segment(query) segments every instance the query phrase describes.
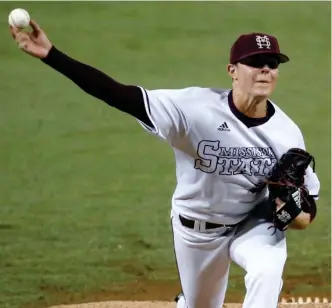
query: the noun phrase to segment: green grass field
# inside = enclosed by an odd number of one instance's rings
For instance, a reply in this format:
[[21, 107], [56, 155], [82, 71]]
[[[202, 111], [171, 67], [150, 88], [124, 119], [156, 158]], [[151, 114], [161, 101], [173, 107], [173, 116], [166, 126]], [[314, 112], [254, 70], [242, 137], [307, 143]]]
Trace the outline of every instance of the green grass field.
[[[331, 162], [330, 143], [330, 66], [330, 3], [326, 2], [136, 2], [80, 2], [0, 2], [1, 40], [0, 57], [1, 61], [0, 168], [0, 307], [45, 307], [52, 304], [101, 298], [129, 298], [172, 299], [178, 283], [174, 259], [169, 219], [170, 201], [175, 184], [175, 171], [172, 151], [166, 144], [144, 132], [135, 120], [88, 96], [64, 77], [19, 50], [8, 33], [7, 18], [10, 9], [23, 6], [38, 21], [58, 48], [75, 58], [99, 68], [124, 83], [138, 84], [148, 88], [178, 88], [195, 85], [217, 87], [231, 87], [226, 68], [230, 46], [239, 34], [254, 31], [265, 31], [277, 36], [284, 51], [292, 60], [280, 68], [280, 81], [273, 98], [298, 124], [304, 132], [307, 148], [315, 155], [318, 174], [321, 180], [321, 194], [317, 219], [307, 231], [289, 231], [289, 258], [285, 272], [284, 295], [330, 296], [330, 185]], [[233, 265], [228, 296], [233, 299], [244, 294], [242, 270]], [[138, 280], [144, 289], [130, 287]]]

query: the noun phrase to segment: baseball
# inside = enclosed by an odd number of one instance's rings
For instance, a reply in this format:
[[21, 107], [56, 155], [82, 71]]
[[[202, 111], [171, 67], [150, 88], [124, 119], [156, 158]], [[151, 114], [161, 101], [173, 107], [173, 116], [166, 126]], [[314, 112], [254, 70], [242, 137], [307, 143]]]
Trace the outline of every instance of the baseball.
[[30, 18], [29, 14], [26, 10], [19, 8], [12, 10], [9, 15], [8, 20], [9, 24], [14, 27], [21, 29], [27, 28], [29, 26]]

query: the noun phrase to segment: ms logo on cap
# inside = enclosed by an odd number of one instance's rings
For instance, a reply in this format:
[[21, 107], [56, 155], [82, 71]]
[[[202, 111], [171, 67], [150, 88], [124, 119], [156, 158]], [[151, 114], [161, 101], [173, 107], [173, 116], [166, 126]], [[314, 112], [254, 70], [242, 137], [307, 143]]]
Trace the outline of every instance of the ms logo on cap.
[[262, 36], [258, 35], [256, 35], [256, 39], [257, 45], [259, 49], [264, 49], [262, 48], [270, 49], [271, 45], [269, 38], [267, 35]]
[[230, 63], [235, 64], [244, 58], [259, 54], [272, 54], [278, 57], [280, 63], [284, 63], [290, 60], [289, 59], [288, 56], [280, 52], [279, 46], [277, 38], [271, 35], [263, 33], [257, 32], [246, 34], [241, 34], [233, 44], [230, 51]]

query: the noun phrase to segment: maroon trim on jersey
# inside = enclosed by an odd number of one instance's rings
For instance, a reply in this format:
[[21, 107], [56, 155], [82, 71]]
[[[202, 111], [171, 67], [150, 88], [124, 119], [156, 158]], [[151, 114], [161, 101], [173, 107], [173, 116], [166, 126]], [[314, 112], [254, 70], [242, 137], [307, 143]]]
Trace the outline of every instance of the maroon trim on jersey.
[[232, 91], [230, 91], [228, 95], [228, 101], [229, 107], [232, 112], [241, 122], [245, 124], [248, 128], [258, 126], [264, 124], [274, 115], [275, 111], [275, 109], [270, 101], [267, 102], [267, 116], [260, 118], [252, 118], [247, 116], [238, 110], [234, 103], [233, 98]]

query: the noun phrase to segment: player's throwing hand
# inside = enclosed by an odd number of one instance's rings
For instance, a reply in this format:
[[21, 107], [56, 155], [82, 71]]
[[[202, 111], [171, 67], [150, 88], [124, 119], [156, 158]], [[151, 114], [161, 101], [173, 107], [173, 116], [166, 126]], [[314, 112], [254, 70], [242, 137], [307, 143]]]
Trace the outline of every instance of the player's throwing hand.
[[10, 25], [10, 31], [14, 39], [18, 44], [20, 49], [33, 56], [41, 59], [45, 58], [48, 54], [52, 46], [52, 44], [44, 32], [40, 27], [35, 21], [31, 20], [30, 25], [33, 31], [31, 32], [24, 32], [17, 28]]

